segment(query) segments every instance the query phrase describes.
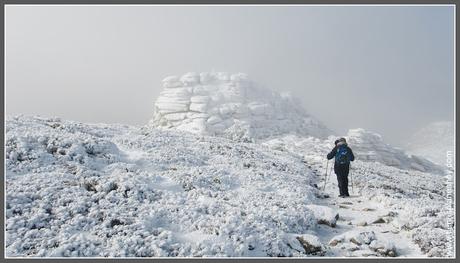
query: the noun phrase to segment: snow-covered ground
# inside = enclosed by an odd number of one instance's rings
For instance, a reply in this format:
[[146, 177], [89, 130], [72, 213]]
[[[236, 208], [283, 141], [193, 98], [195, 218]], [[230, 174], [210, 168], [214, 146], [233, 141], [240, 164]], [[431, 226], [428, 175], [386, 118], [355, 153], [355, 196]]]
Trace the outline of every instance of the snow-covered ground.
[[168, 77], [163, 82], [164, 90], [155, 103], [153, 120], [147, 126], [137, 127], [122, 125], [88, 124], [52, 118], [18, 116], [7, 118], [5, 142], [6, 166], [6, 255], [10, 257], [304, 257], [339, 257], [348, 256], [371, 257], [446, 257], [450, 255], [453, 226], [448, 223], [449, 216], [453, 216], [444, 181], [445, 168], [420, 157], [410, 155], [385, 143], [380, 135], [361, 129], [350, 130], [346, 137], [357, 158], [352, 164], [350, 177], [352, 197], [338, 200], [335, 175], [326, 176], [325, 154], [330, 151], [336, 138], [328, 128], [307, 113], [292, 97], [279, 94], [256, 85], [244, 74], [220, 73], [188, 73], [180, 77]]
[[[372, 232], [384, 243], [390, 242], [394, 248], [393, 252], [400, 256], [419, 257], [422, 253], [426, 256], [444, 257], [452, 252], [449, 247], [449, 237], [453, 237], [453, 225], [448, 225], [447, 216], [453, 218], [453, 207], [449, 207], [446, 197], [446, 189], [445, 182], [436, 175], [386, 166], [376, 162], [374, 163], [359, 161], [354, 161], [352, 165], [351, 173], [349, 177], [351, 198], [344, 199], [336, 198], [338, 194], [337, 180], [333, 172], [329, 175], [326, 184], [326, 193], [333, 197], [318, 203], [338, 208], [340, 219], [338, 226], [343, 228], [339, 232], [351, 231], [353, 233]], [[307, 162], [320, 171], [325, 171], [324, 160], [317, 158], [306, 158]], [[362, 255], [364, 248], [355, 251], [357, 244], [343, 244], [348, 249], [352, 249], [348, 256], [357, 256]], [[373, 256], [376, 251], [372, 252], [363, 252]], [[319, 186], [324, 187], [324, 179]]]
[[308, 233], [315, 228], [316, 222], [313, 211], [306, 206], [315, 202], [314, 178], [312, 173], [298, 157], [274, 151], [268, 151], [261, 145], [233, 142], [226, 139], [200, 136], [187, 133], [113, 125], [90, 125], [54, 119], [20, 117], [6, 120], [6, 250], [8, 256], [291, 256], [298, 252], [289, 247], [286, 238], [292, 233]]
[[[326, 184], [325, 192], [329, 197], [319, 204], [337, 208], [341, 218], [343, 230], [334, 232], [342, 232], [348, 229], [354, 233], [360, 229], [378, 232], [396, 244], [396, 254], [416, 257], [418, 252], [427, 256], [443, 257], [451, 253], [449, 238], [453, 236], [453, 225], [448, 225], [448, 218], [453, 219], [453, 206], [447, 199], [447, 190], [445, 178], [438, 173], [426, 173], [411, 169], [403, 169], [386, 165], [380, 162], [358, 159], [352, 163], [349, 179], [350, 191], [353, 190], [352, 197], [348, 199], [335, 198], [338, 194], [337, 180], [331, 168], [332, 162], [326, 163], [325, 155], [332, 149], [333, 143], [332, 138], [325, 140], [314, 138], [299, 138], [295, 136], [286, 136], [281, 138], [269, 140], [263, 143], [273, 149], [302, 156], [311, 169], [321, 177], [319, 186], [322, 190]], [[351, 249], [347, 256], [357, 256], [362, 255], [362, 248], [356, 253], [354, 248], [344, 245], [346, 249]], [[413, 245], [407, 240], [412, 240], [422, 251], [417, 252]], [[328, 179], [325, 185], [325, 168], [328, 167]], [[354, 149], [353, 139], [349, 144]], [[375, 255], [368, 251], [364, 254]], [[373, 222], [383, 221], [377, 224]], [[328, 239], [331, 235], [326, 235]]]
[[352, 199], [336, 199], [336, 182], [331, 175], [324, 191], [324, 151], [329, 145], [321, 144], [309, 150], [309, 155], [268, 144], [238, 142], [219, 137], [213, 137], [179, 131], [120, 125], [87, 124], [50, 118], [20, 116], [6, 119], [6, 255], [10, 257], [27, 256], [38, 257], [142, 257], [201, 256], [205, 257], [328, 256], [398, 256], [403, 257], [448, 256], [447, 246], [450, 229], [446, 224], [445, 187], [438, 175], [391, 167], [375, 162], [354, 161], [352, 172], [354, 186]]

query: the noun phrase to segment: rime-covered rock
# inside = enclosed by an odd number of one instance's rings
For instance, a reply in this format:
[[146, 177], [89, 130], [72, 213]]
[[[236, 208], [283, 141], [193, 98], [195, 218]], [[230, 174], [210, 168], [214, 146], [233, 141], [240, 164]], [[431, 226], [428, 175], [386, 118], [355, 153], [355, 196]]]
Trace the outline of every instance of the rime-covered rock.
[[286, 94], [281, 94], [262, 87], [251, 81], [247, 75], [242, 73], [231, 74], [224, 72], [210, 72], [196, 73], [190, 72], [180, 76], [170, 76], [163, 80], [163, 90], [155, 101], [152, 125], [159, 128], [182, 130], [200, 134], [222, 136], [237, 139], [244, 135], [248, 141], [283, 134], [291, 134], [308, 135], [323, 138], [332, 133], [327, 127], [306, 112], [301, 106], [299, 101]]
[[392, 166], [404, 169], [411, 169], [426, 172], [442, 173], [444, 169], [424, 158], [408, 154], [401, 149], [392, 146], [384, 142], [382, 136], [376, 133], [364, 130], [365, 129], [350, 129], [346, 137], [349, 144], [352, 148], [356, 157], [364, 161], [379, 162], [389, 166]]
[[[400, 149], [387, 144], [379, 134], [362, 129], [352, 129], [344, 136], [347, 140], [348, 144], [352, 149], [356, 160], [373, 163], [375, 162], [405, 170], [415, 170], [423, 172], [439, 174], [443, 174], [447, 171], [442, 167], [422, 157], [411, 155]], [[335, 140], [340, 136], [330, 136], [326, 139], [315, 138], [311, 136], [307, 137], [302, 137], [295, 135], [286, 135], [267, 140], [263, 143], [273, 149], [281, 150], [285, 150], [306, 156], [317, 156], [319, 154], [324, 156], [331, 151]]]
[[304, 234], [302, 235], [296, 237], [296, 238], [299, 242], [303, 248], [306, 254], [315, 254], [321, 251], [322, 251], [322, 244], [317, 236], [312, 235], [308, 234]]

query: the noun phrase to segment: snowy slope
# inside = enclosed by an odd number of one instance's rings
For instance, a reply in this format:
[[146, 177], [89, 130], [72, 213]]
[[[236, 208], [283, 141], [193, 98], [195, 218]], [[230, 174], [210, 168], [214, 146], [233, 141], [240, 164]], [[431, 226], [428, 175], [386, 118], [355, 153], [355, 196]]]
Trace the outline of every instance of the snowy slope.
[[[6, 255], [11, 257], [20, 256], [90, 256], [94, 257], [155, 256], [215, 256], [219, 257], [260, 256], [374, 256], [378, 257], [395, 256], [401, 257], [446, 256], [449, 228], [446, 224], [445, 197], [444, 185], [437, 175], [399, 169], [376, 163], [356, 161], [353, 165], [354, 194], [359, 196], [339, 201], [336, 197], [336, 183], [331, 176], [324, 193], [321, 188], [324, 182], [324, 144], [316, 144], [303, 156], [286, 148], [275, 149], [277, 145], [237, 142], [219, 137], [209, 137], [186, 132], [119, 125], [87, 124], [50, 118], [26, 117], [7, 118], [5, 143], [6, 161]], [[380, 217], [386, 223], [374, 223], [375, 216]], [[368, 226], [359, 226], [360, 220], [368, 220]], [[323, 199], [325, 193], [332, 197]]]
[[288, 256], [299, 253], [288, 246], [287, 233], [312, 233], [317, 220], [307, 205], [314, 202], [317, 190], [313, 186], [313, 174], [300, 159], [289, 154], [270, 151], [259, 145], [233, 142], [220, 138], [204, 137], [182, 132], [153, 130], [117, 125], [91, 125], [56, 119], [17, 117], [6, 121], [6, 252], [8, 256]]
[[180, 77], [174, 76], [167, 77], [163, 81], [163, 90], [155, 102], [154, 109], [153, 126], [163, 128], [173, 128], [202, 134], [223, 136], [234, 139], [252, 140], [287, 133], [295, 133], [301, 135], [308, 135], [323, 138], [333, 133], [320, 122], [305, 112], [298, 101], [286, 94], [279, 94], [271, 90], [263, 88], [251, 81], [246, 74], [241, 73], [231, 74], [223, 72], [187, 73]]
[[408, 141], [405, 147], [409, 153], [416, 155], [422, 156], [434, 162], [444, 166], [446, 165], [447, 152], [450, 151], [453, 155], [454, 147], [454, 127], [453, 122], [438, 122], [432, 123], [421, 129], [412, 136]]

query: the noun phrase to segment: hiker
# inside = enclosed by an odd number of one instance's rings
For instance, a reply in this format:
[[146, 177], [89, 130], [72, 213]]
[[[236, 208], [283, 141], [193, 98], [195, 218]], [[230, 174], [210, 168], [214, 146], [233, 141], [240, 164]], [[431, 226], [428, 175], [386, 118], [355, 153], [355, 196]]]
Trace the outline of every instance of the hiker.
[[347, 143], [345, 138], [341, 138], [335, 141], [335, 146], [332, 150], [327, 156], [328, 161], [335, 157], [334, 170], [335, 174], [337, 175], [340, 197], [349, 197], [348, 186], [348, 178], [350, 163], [350, 161], [354, 161], [354, 156], [352, 151], [350, 147], [348, 147]]

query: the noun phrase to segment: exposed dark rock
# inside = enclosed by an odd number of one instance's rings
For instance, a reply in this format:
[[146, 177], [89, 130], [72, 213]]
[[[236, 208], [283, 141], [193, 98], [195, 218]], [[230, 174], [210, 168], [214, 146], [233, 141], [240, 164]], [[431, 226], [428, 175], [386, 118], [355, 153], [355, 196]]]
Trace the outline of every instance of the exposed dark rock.
[[313, 244], [306, 240], [301, 236], [296, 237], [296, 238], [302, 246], [304, 249], [306, 254], [315, 254], [321, 251], [322, 251], [322, 249], [321, 245], [315, 244]]
[[110, 225], [112, 228], [117, 225], [123, 225], [124, 223], [117, 219], [113, 219], [110, 221]]

